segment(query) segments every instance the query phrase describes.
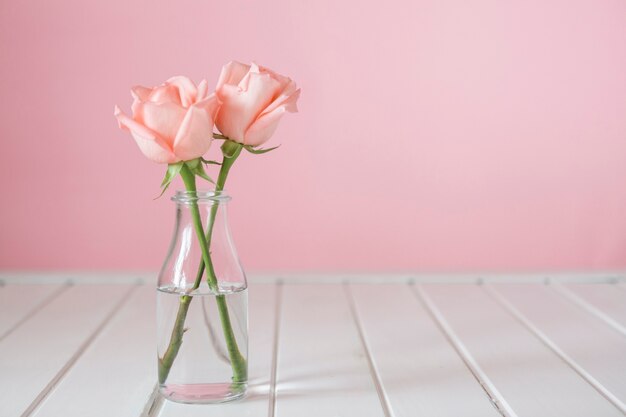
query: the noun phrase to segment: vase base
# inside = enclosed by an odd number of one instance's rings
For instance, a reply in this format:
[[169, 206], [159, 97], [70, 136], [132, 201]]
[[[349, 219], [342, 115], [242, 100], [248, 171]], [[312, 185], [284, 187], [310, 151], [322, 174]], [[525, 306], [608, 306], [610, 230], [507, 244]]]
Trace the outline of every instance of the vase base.
[[206, 404], [227, 402], [236, 400], [244, 397], [246, 393], [247, 383], [211, 383], [209, 384], [165, 384], [160, 386], [160, 393], [164, 398], [175, 402], [189, 404]]

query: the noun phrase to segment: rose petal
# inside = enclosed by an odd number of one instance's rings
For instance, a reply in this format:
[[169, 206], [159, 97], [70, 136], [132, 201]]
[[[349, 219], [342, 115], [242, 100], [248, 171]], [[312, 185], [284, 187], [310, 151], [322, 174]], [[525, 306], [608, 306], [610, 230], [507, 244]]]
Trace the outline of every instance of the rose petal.
[[188, 77], [182, 76], [176, 76], [168, 79], [167, 84], [175, 85], [178, 89], [181, 105], [186, 108], [195, 102], [197, 95], [197, 89], [194, 83]]
[[226, 136], [233, 140], [243, 143], [244, 133], [264, 109], [271, 103], [274, 96], [279, 90], [279, 83], [271, 78], [270, 74], [248, 73], [245, 77], [249, 77], [248, 88], [245, 92], [236, 87], [229, 84], [223, 85], [221, 89], [217, 91], [218, 96], [223, 103], [218, 113], [216, 123], [219, 130]]
[[240, 123], [241, 117], [236, 117], [242, 115], [236, 110], [240, 100], [239, 96], [243, 94], [238, 87], [229, 84], [225, 84], [216, 92], [222, 104], [215, 120], [215, 125], [222, 134], [230, 138], [242, 138], [245, 131], [243, 127]]
[[166, 84], [153, 88], [147, 100], [141, 100], [144, 101], [148, 101], [153, 102], [158, 104], [167, 103], [174, 103], [180, 105], [182, 105], [178, 87], [175, 86], [175, 85]]
[[141, 102], [148, 101], [151, 93], [152, 89], [146, 87], [140, 86], [135, 86], [131, 88], [131, 95], [133, 98], [133, 103], [131, 104], [131, 108], [133, 115], [136, 115], [138, 110], [136, 109]]
[[198, 91], [196, 101], [197, 102], [202, 100], [205, 99], [208, 91], [208, 83], [205, 78], [199, 83], [198, 87]]
[[259, 71], [262, 73], [268, 73], [281, 84], [281, 89], [285, 89], [292, 80], [289, 78], [280, 74], [279, 74], [272, 70], [268, 68], [264, 67], [259, 67]]
[[120, 127], [121, 128], [130, 132], [143, 154], [149, 159], [158, 163], [173, 163], [179, 161], [168, 147], [166, 143], [157, 135], [144, 126], [138, 123], [121, 112], [121, 111], [116, 105], [114, 113]]
[[292, 112], [298, 112], [296, 102], [299, 97], [300, 93], [299, 89], [296, 90], [296, 86], [295, 82], [291, 81], [285, 86], [285, 88], [278, 96], [261, 114], [261, 116], [271, 112], [279, 106], [284, 104], [288, 104], [287, 111]]
[[245, 135], [244, 145], [258, 146], [268, 141], [275, 131], [278, 126], [280, 120], [286, 111], [285, 106], [282, 106], [275, 109], [275, 110], [260, 117], [250, 126]]
[[165, 140], [168, 144], [172, 145], [176, 136], [185, 117], [186, 111], [183, 107], [171, 102], [159, 104], [150, 102], [142, 103], [138, 106], [138, 112], [134, 117], [136, 121], [143, 123], [146, 127], [155, 132]]
[[248, 71], [240, 81], [237, 86], [242, 90], [246, 91], [248, 88], [250, 78], [251, 74], [259, 74], [260, 72], [259, 66], [255, 63], [253, 61], [250, 66]]
[[131, 109], [133, 117], [141, 118], [141, 106], [143, 102], [137, 98], [136, 97], [131, 105]]
[[146, 157], [154, 162], [159, 163], [169, 164], [178, 162], [180, 159], [176, 157], [173, 153], [165, 149], [158, 145], [155, 141], [151, 140], [139, 135], [132, 131], [131, 132], [131, 136], [133, 137], [141, 151]]
[[139, 86], [135, 86], [131, 88], [131, 94], [134, 99], [144, 101], [148, 101], [150, 94], [152, 91], [152, 89], [147, 87]]
[[177, 134], [174, 143], [174, 152], [179, 159], [184, 160], [191, 160], [199, 157], [205, 154], [209, 149], [212, 141], [213, 121], [219, 105], [219, 101], [215, 95], [211, 96], [191, 106], [188, 110]]
[[220, 74], [216, 88], [217, 91], [225, 84], [238, 85], [239, 83], [250, 69], [250, 66], [236, 61], [232, 61], [223, 66]]

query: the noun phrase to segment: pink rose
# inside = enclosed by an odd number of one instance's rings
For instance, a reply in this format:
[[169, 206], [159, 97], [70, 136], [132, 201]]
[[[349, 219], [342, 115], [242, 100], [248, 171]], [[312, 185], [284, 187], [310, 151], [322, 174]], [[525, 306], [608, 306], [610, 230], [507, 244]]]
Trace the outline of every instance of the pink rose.
[[260, 67], [256, 64], [248, 65], [233, 61], [223, 67], [216, 89], [216, 94], [222, 103], [215, 123], [220, 132], [231, 140], [247, 145], [256, 146], [260, 145], [267, 141], [275, 131], [282, 116], [286, 112], [297, 112], [296, 102], [300, 93], [293, 81], [266, 68]]
[[215, 115], [219, 106], [219, 101], [215, 94], [207, 95], [208, 85], [204, 79], [197, 87], [188, 77], [179, 76], [168, 79], [163, 85], [152, 88], [137, 86], [130, 89], [134, 100], [132, 107], [133, 118], [131, 118], [122, 113], [119, 108], [115, 106], [115, 115], [121, 128], [129, 131], [146, 157], [157, 163], [173, 163], [195, 159], [205, 154], [211, 145]]

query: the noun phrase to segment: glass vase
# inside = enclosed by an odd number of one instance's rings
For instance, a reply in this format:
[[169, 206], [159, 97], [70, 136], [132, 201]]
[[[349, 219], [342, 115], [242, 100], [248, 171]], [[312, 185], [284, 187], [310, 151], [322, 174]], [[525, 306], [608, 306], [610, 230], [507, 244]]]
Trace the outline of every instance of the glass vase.
[[172, 199], [176, 205], [176, 220], [173, 238], [158, 280], [157, 296], [158, 368], [160, 392], [165, 398], [178, 402], [189, 403], [210, 403], [230, 401], [245, 396], [247, 385], [248, 338], [247, 281], [230, 234], [226, 209], [230, 197], [219, 191], [198, 192], [178, 191]]

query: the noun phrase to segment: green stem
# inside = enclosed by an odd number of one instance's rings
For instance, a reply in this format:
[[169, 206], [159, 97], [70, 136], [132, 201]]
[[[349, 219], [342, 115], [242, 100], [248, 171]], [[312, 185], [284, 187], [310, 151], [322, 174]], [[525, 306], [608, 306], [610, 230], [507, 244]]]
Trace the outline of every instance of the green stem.
[[[213, 269], [209, 251], [198, 205], [196, 200], [192, 199], [191, 206], [191, 212], [194, 228], [199, 242], [202, 255], [202, 260], [205, 265], [209, 266], [209, 269]], [[180, 174], [183, 181], [188, 192], [196, 193], [195, 175], [184, 163], [180, 173]], [[213, 291], [217, 291], [217, 280], [214, 274], [208, 274], [207, 278], [209, 285]]]
[[168, 376], [174, 361], [182, 344], [183, 335], [185, 331], [184, 326], [185, 320], [193, 297], [188, 295], [180, 296], [180, 303], [175, 323], [171, 333], [170, 342], [166, 351], [162, 358], [159, 358], [158, 376], [160, 384], [164, 383]]
[[[225, 296], [221, 294], [216, 297], [220, 318], [233, 371], [233, 382], [242, 382], [247, 380], [247, 367], [246, 360], [240, 352], [238, 347], [231, 323]], [[224, 155], [222, 164], [216, 185], [216, 191], [222, 191], [224, 187], [230, 169], [240, 154], [242, 149], [242, 145], [236, 144], [230, 153], [225, 147], [235, 142], [225, 142], [222, 148]], [[212, 204], [206, 239], [209, 248], [218, 207], [218, 204]], [[215, 273], [211, 262], [201, 262], [198, 271], [200, 277], [206, 264], [208, 267], [208, 276], [213, 277], [216, 281]]]
[[[229, 144], [233, 143], [235, 142], [226, 142], [223, 146], [224, 155], [221, 167], [216, 184], [216, 191], [219, 192], [223, 191], [227, 177], [231, 168], [241, 152], [242, 146], [236, 143], [236, 147]], [[217, 212], [218, 206], [217, 204], [212, 204], [206, 235], [207, 244], [210, 249], [213, 229]], [[205, 263], [201, 260], [196, 277], [196, 283], [198, 286], [205, 269]], [[215, 276], [212, 264], [209, 264], [209, 276]], [[229, 149], [224, 149], [225, 145], [229, 147]]]
[[[193, 202], [191, 208], [193, 222], [201, 247], [202, 257], [192, 290], [198, 289], [205, 271], [207, 270], [207, 281], [213, 292], [218, 293], [218, 284], [209, 250], [218, 204], [212, 204], [207, 232], [205, 236], [197, 203]], [[240, 353], [233, 330], [225, 297], [223, 294], [218, 294], [216, 300], [226, 343], [233, 371], [233, 382], [241, 382], [247, 380], [247, 366], [245, 358]], [[181, 297], [179, 308], [168, 347], [162, 359], [159, 360], [159, 383], [164, 383], [171, 369], [174, 360], [182, 344], [182, 338], [185, 331], [184, 326], [192, 296], [186, 295]], [[222, 191], [230, 169], [241, 152], [242, 146], [233, 142], [225, 142], [223, 147], [224, 157], [216, 186], [216, 191]], [[187, 191], [196, 191], [194, 174], [184, 165], [180, 172]]]

